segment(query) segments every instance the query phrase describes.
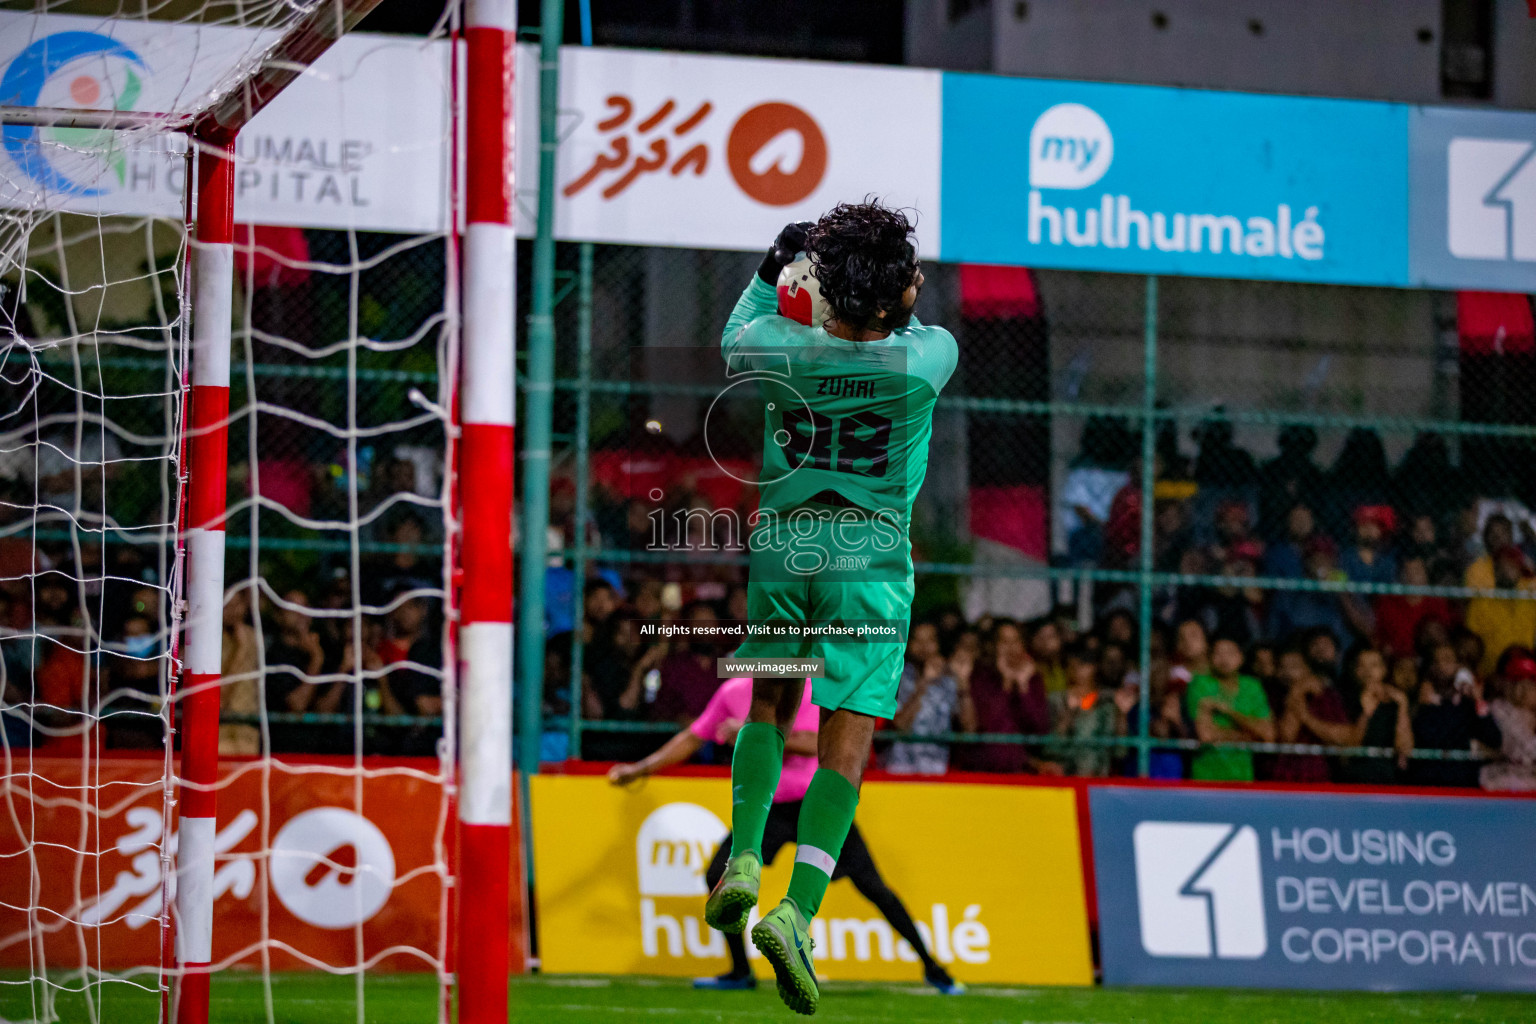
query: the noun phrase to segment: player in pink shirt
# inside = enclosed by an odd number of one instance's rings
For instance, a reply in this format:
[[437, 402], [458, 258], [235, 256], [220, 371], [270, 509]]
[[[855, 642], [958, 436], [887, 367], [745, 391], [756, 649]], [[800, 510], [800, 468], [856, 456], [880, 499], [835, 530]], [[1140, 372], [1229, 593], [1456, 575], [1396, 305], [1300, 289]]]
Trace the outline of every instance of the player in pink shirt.
[[[731, 744], [747, 719], [752, 697], [752, 679], [738, 676], [722, 683], [700, 716], [651, 755], [636, 763], [614, 765], [607, 775], [611, 783], [623, 785], [689, 759], [707, 742]], [[792, 728], [786, 738], [784, 763], [767, 821], [762, 848], [763, 862], [770, 865], [783, 845], [794, 842], [803, 798], [817, 769], [817, 734], [821, 709], [812, 703], [812, 687], [805, 685]], [[837, 861], [832, 879], [847, 877], [861, 894], [877, 907], [896, 932], [912, 946], [923, 963], [925, 980], [945, 994], [956, 994], [964, 990], [931, 955], [904, 904], [880, 876], [856, 823], [852, 825]], [[696, 979], [694, 987], [716, 989], [754, 989], [757, 982], [749, 967], [742, 933], [724, 933], [732, 960], [731, 971], [716, 978]], [[732, 842], [728, 834], [718, 847], [705, 875], [711, 890], [724, 872]]]

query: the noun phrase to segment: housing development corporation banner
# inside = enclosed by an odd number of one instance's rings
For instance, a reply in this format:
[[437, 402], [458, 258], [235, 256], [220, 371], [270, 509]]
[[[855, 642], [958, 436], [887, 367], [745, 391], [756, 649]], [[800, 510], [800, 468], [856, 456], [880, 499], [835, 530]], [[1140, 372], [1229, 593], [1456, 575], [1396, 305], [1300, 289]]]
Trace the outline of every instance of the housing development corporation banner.
[[1424, 107], [1415, 109], [1410, 123], [1412, 208], [1410, 280], [1438, 286], [1513, 292], [1536, 292], [1536, 113]]
[[[863, 787], [856, 821], [882, 874], [908, 908], [935, 956], [962, 982], [1087, 985], [1093, 980], [1074, 790], [1066, 787], [869, 781]], [[630, 788], [614, 788], [602, 775], [537, 775], [530, 780], [540, 958], [545, 971], [698, 976], [721, 973], [729, 963], [723, 937], [704, 924], [705, 870], [729, 826], [731, 785], [726, 777], [656, 777]], [[846, 879], [832, 883], [813, 929], [818, 974], [829, 978], [918, 982], [922, 973], [916, 955]], [[787, 846], [764, 871], [760, 908], [771, 908], [786, 891], [793, 864], [793, 849]], [[759, 977], [771, 978], [771, 971], [748, 944]]]
[[1122, 787], [1093, 787], [1090, 798], [1104, 980], [1108, 984], [1376, 990], [1536, 990], [1536, 802], [1524, 799]]

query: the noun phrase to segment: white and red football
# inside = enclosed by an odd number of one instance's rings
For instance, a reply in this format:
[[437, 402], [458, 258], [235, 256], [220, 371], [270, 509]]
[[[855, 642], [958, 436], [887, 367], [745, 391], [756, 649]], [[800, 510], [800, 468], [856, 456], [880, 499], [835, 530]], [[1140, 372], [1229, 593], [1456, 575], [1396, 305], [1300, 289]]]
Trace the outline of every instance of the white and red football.
[[778, 314], [807, 326], [819, 327], [832, 316], [832, 311], [823, 296], [809, 257], [803, 253], [782, 269], [777, 282]]

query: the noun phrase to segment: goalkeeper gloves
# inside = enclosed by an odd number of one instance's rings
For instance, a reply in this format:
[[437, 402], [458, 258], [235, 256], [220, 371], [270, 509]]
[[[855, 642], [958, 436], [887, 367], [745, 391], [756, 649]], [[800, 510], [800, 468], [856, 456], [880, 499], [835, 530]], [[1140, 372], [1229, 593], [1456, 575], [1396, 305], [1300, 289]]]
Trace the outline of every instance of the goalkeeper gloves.
[[758, 277], [770, 286], [776, 286], [781, 270], [795, 259], [800, 252], [804, 251], [809, 230], [815, 225], [811, 222], [803, 221], [789, 224], [784, 227], [769, 248], [757, 272]]

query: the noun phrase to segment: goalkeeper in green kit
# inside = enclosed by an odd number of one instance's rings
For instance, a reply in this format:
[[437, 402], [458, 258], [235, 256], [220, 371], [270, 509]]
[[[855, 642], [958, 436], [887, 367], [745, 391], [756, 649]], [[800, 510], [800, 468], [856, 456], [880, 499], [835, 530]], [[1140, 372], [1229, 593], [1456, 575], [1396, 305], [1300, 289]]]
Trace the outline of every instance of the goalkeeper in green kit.
[[[752, 929], [752, 941], [774, 968], [781, 997], [792, 1010], [812, 1015], [819, 999], [808, 926], [821, 904], [852, 821], [877, 719], [894, 715], [914, 583], [908, 530], [912, 505], [926, 473], [932, 414], [939, 393], [957, 366], [958, 349], [950, 332], [916, 323], [912, 313], [923, 280], [906, 215], [875, 202], [839, 205], [816, 223], [791, 224], [778, 236], [726, 324], [721, 347], [731, 376], [750, 374], [762, 383], [765, 421], [762, 487], [751, 538], [748, 619], [753, 624], [805, 627], [829, 623], [886, 627], [884, 641], [847, 638], [749, 639], [736, 658], [823, 658], [824, 674], [812, 681], [812, 699], [821, 710], [817, 770], [803, 799], [792, 878], [786, 898]], [[804, 672], [793, 678], [755, 678], [749, 716], [738, 736], [732, 766], [733, 835], [729, 861], [705, 908], [706, 922], [725, 933], [741, 933], [758, 899], [763, 834], [804, 682]], [[807, 326], [779, 313], [779, 273], [804, 252], [827, 309]]]

